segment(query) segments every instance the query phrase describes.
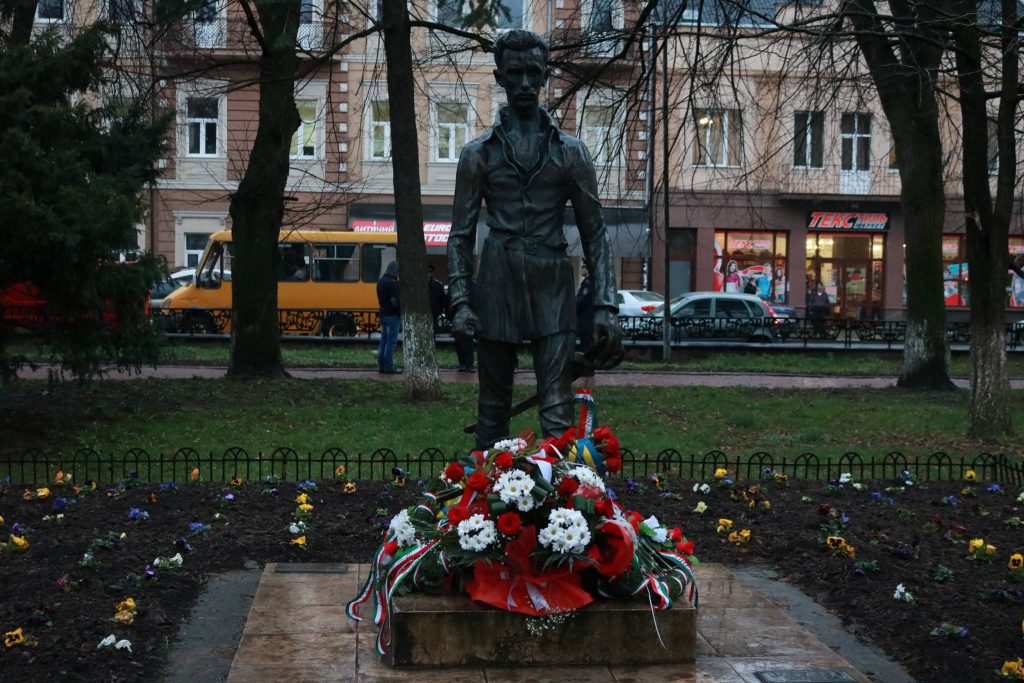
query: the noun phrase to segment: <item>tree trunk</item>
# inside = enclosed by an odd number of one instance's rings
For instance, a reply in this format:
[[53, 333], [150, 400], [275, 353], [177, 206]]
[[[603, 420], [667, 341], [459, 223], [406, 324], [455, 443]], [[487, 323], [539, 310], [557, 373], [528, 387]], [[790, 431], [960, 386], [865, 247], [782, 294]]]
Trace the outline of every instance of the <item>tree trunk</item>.
[[958, 79], [963, 153], [962, 162], [972, 333], [972, 366], [969, 434], [976, 438], [1004, 436], [1012, 432], [1005, 344], [1005, 292], [1008, 257], [1008, 235], [1016, 166], [1016, 159], [1013, 129], [1017, 87], [1019, 46], [1016, 35], [1016, 2], [1003, 1], [1003, 53], [999, 115], [999, 151], [998, 192], [994, 201], [990, 182], [988, 154], [989, 99], [976, 6], [972, 0], [958, 0], [956, 9], [960, 20], [953, 32]]
[[[945, 211], [945, 195], [935, 83], [942, 54], [940, 33], [934, 21], [938, 7], [917, 10], [901, 2], [890, 2], [891, 11], [906, 20], [905, 26], [915, 26], [915, 32], [904, 32], [900, 41], [891, 40], [891, 27], [881, 20], [876, 4], [867, 0], [854, 0], [847, 10], [858, 46], [867, 63], [892, 133], [901, 176], [901, 203], [906, 240], [907, 323], [902, 369], [897, 385], [905, 388], [951, 390], [956, 388], [949, 377], [949, 349], [946, 334], [946, 313], [943, 295], [941, 240]], [[914, 24], [914, 11], [920, 11], [919, 20], [928, 19], [923, 26]]]
[[230, 377], [285, 377], [280, 348], [280, 331], [277, 301], [277, 244], [284, 214], [284, 192], [288, 176], [291, 138], [300, 123], [294, 97], [294, 82], [298, 61], [296, 47], [300, 0], [257, 0], [256, 5], [260, 23], [249, 25], [255, 36], [262, 33], [260, 68], [259, 118], [257, 132], [245, 174], [230, 204], [234, 251], [231, 349], [228, 373]]
[[407, 396], [414, 400], [439, 400], [442, 395], [435, 355], [432, 318], [430, 310], [427, 285], [429, 277], [426, 267], [426, 249], [424, 241], [415, 105], [415, 95], [409, 19], [405, 0], [383, 0], [382, 24], [387, 66], [387, 78], [391, 120], [391, 146], [400, 271], [403, 333], [404, 383]]

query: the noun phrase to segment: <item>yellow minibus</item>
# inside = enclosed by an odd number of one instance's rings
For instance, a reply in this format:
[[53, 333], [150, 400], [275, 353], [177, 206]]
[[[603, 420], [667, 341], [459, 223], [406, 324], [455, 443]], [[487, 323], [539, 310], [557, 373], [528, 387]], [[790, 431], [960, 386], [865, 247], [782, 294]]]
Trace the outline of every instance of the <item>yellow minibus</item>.
[[[321, 334], [325, 336], [350, 336], [375, 330], [377, 326], [377, 310], [376, 283], [390, 263], [397, 258], [397, 233], [380, 233], [341, 231], [288, 230], [281, 232], [278, 245], [278, 305], [282, 332], [293, 334]], [[211, 235], [199, 262], [192, 282], [168, 295], [161, 303], [161, 314], [169, 331], [205, 334], [229, 332], [232, 303], [231, 271], [233, 251], [231, 231], [221, 231]]]

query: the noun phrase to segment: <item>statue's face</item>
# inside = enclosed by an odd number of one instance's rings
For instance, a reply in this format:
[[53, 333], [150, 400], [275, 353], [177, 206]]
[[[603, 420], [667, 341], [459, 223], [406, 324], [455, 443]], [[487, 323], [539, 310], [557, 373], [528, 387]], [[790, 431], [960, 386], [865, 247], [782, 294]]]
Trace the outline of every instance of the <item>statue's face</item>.
[[509, 106], [522, 110], [539, 107], [539, 94], [547, 79], [548, 72], [543, 53], [538, 47], [525, 51], [506, 51], [503, 56], [502, 65], [494, 72], [497, 82], [505, 90]]

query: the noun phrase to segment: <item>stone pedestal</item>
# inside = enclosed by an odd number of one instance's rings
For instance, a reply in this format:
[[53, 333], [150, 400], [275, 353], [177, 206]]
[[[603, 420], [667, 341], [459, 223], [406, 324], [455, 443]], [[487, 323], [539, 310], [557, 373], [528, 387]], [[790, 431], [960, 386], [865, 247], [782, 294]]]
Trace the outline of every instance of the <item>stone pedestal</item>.
[[634, 601], [597, 601], [570, 614], [544, 618], [532, 618], [477, 604], [465, 596], [412, 594], [395, 598], [392, 616], [392, 642], [386, 661], [393, 666], [455, 666], [478, 665], [512, 666], [581, 665], [639, 665], [693, 663], [696, 657], [697, 614], [694, 608], [679, 604], [666, 611], [653, 612], [648, 604]]

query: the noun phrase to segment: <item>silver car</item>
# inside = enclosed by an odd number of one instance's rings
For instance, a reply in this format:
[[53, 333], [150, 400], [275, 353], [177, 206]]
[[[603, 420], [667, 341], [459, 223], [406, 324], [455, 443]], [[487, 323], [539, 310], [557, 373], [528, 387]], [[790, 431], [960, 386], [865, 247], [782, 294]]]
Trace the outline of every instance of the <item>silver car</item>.
[[[781, 338], [788, 322], [775, 315], [757, 295], [716, 292], [692, 292], [673, 299], [670, 308], [674, 340], [726, 340], [756, 342], [772, 342]], [[659, 307], [650, 313], [652, 332], [660, 336], [663, 307]]]

